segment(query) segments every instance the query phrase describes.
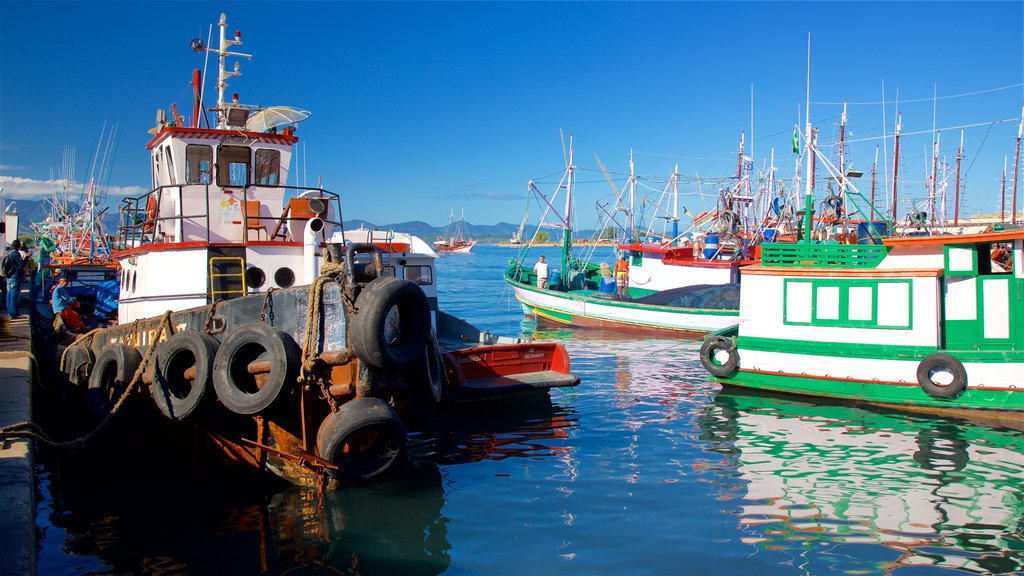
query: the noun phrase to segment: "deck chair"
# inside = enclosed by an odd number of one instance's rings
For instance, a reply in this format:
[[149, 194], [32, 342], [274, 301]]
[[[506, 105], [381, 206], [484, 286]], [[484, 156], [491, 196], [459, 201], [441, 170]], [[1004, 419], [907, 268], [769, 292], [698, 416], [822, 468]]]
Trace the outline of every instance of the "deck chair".
[[318, 200], [324, 207], [323, 217], [328, 212], [326, 199], [312, 198], [291, 198], [277, 223], [273, 232], [270, 238], [276, 238], [280, 236], [286, 239], [289, 232], [295, 238], [296, 234], [292, 232], [290, 222], [298, 220], [308, 220], [315, 216], [322, 215], [313, 210], [310, 205], [311, 200]]
[[259, 231], [262, 230], [264, 235], [266, 235], [268, 240], [271, 238], [266, 225], [264, 224], [260, 215], [262, 208], [262, 203], [257, 200], [243, 200], [243, 208], [246, 222], [245, 231], [245, 238], [247, 242], [249, 238], [249, 233], [252, 229], [257, 231], [257, 240], [259, 240]]

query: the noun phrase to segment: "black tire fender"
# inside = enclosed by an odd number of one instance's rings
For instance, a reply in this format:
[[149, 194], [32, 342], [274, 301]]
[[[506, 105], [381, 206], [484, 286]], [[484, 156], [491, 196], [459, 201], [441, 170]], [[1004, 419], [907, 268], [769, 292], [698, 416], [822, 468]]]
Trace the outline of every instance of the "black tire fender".
[[328, 415], [320, 425], [317, 435], [317, 447], [320, 457], [336, 465], [338, 469], [329, 469], [331, 476], [342, 481], [359, 481], [372, 479], [385, 473], [396, 465], [405, 453], [406, 437], [405, 427], [395, 411], [388, 403], [378, 398], [362, 397], [346, 402], [338, 411]]
[[74, 345], [67, 348], [62, 355], [62, 363], [60, 370], [67, 378], [70, 383], [76, 386], [88, 387], [89, 379], [92, 369], [95, 363], [95, 358], [92, 352], [88, 347], [81, 345]]
[[123, 344], [113, 343], [103, 349], [97, 357], [90, 377], [87, 393], [87, 404], [90, 415], [96, 420], [100, 420], [109, 414], [132, 380], [141, 362], [141, 356], [138, 350], [134, 347]]
[[414, 282], [388, 277], [380, 277], [369, 283], [356, 300], [357, 313], [353, 316], [350, 326], [350, 343], [357, 357], [371, 367], [381, 369], [399, 369], [411, 366], [422, 358], [430, 332], [430, 310], [425, 294]]
[[[717, 377], [726, 377], [732, 374], [738, 369], [739, 363], [739, 357], [734, 340], [721, 336], [712, 336], [706, 339], [700, 350], [700, 359], [701, 363], [708, 372]], [[717, 359], [718, 354], [723, 351], [729, 354], [725, 362], [721, 363]]]
[[[967, 387], [967, 373], [962, 363], [951, 355], [943, 353], [933, 353], [924, 358], [917, 367], [917, 379], [923, 390], [929, 395], [936, 398], [952, 398], [961, 393]], [[938, 372], [946, 372], [952, 376], [952, 381], [946, 384], [934, 381], [934, 375]]]
[[430, 398], [436, 403], [440, 403], [442, 399], [445, 386], [445, 377], [444, 362], [441, 355], [440, 348], [433, 330], [431, 330], [424, 355], [425, 367], [426, 391]]
[[[236, 414], [253, 415], [267, 411], [279, 400], [287, 384], [295, 382], [300, 362], [298, 346], [290, 336], [278, 329], [262, 323], [243, 324], [230, 331], [217, 350], [213, 365], [213, 382], [217, 397], [224, 406]], [[268, 361], [271, 367], [270, 372], [257, 376], [248, 372], [249, 364], [256, 360]]]
[[[160, 345], [156, 355], [154, 370], [154, 379], [151, 390], [155, 404], [166, 417], [177, 420], [183, 420], [194, 414], [203, 404], [208, 391], [212, 385], [213, 368], [218, 342], [214, 337], [196, 330], [184, 330], [171, 335], [169, 339]], [[195, 378], [190, 381], [185, 378], [185, 371], [190, 368], [195, 368]]]

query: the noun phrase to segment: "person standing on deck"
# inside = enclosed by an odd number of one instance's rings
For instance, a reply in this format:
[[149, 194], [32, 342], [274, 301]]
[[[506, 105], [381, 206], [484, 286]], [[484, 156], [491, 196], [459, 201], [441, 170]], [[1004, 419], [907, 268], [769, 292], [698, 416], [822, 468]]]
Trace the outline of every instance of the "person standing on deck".
[[539, 288], [546, 289], [548, 282], [548, 265], [545, 261], [545, 256], [541, 255], [534, 267], [534, 271], [537, 275], [537, 285]]
[[6, 279], [7, 288], [6, 301], [8, 313], [12, 319], [20, 316], [18, 312], [18, 303], [24, 270], [24, 266], [20, 252], [21, 246], [20, 240], [15, 239], [11, 244], [10, 248], [4, 255], [1, 268]]
[[69, 296], [66, 290], [67, 282], [67, 278], [61, 274], [52, 293], [52, 309], [55, 315], [61, 316], [65, 324], [73, 331], [77, 333], [81, 333], [85, 331], [86, 327], [78, 311], [79, 307], [78, 303], [73, 297]]
[[618, 291], [619, 300], [624, 300], [629, 298], [628, 288], [629, 266], [624, 253], [616, 263], [615, 268], [615, 274]]

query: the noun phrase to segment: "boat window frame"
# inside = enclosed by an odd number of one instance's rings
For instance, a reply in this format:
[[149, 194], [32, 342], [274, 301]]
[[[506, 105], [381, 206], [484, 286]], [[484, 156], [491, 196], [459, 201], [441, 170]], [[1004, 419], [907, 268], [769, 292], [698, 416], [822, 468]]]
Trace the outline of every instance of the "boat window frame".
[[[251, 147], [234, 144], [222, 144], [217, 147], [217, 156], [216, 160], [217, 172], [216, 182], [219, 187], [244, 187], [250, 184], [252, 173], [252, 151]], [[238, 183], [232, 180], [232, 171], [235, 166], [244, 166], [245, 170], [245, 175], [244, 182]], [[232, 153], [245, 150], [245, 161], [241, 162], [236, 160]], [[240, 153], [237, 158], [241, 157]]]
[[[253, 183], [257, 185], [268, 186], [276, 186], [281, 184], [281, 154], [280, 150], [269, 148], [259, 148], [255, 150], [254, 161], [252, 169]], [[270, 167], [266, 174], [262, 174], [262, 170], [269, 165]]]
[[[853, 279], [823, 278], [786, 278], [783, 282], [783, 324], [794, 326], [891, 330], [913, 330], [914, 314], [913, 302], [914, 284], [911, 279], [897, 278]], [[903, 284], [907, 286], [907, 323], [903, 325], [881, 323], [879, 287], [883, 284]], [[787, 302], [790, 284], [810, 284], [811, 300], [809, 304], [810, 321], [792, 320]], [[871, 288], [871, 320], [850, 319], [850, 288]], [[837, 289], [838, 318], [834, 319], [819, 317], [819, 289]]]
[[[429, 265], [405, 265], [403, 268], [403, 278], [410, 281], [418, 285], [425, 286], [434, 285], [434, 278], [433, 267]], [[411, 276], [409, 272], [414, 269], [427, 269], [427, 275], [425, 276], [421, 274], [419, 276], [413, 275]]]
[[[212, 184], [213, 160], [213, 146], [206, 144], [187, 144], [185, 148], [186, 162], [185, 184]], [[194, 152], [202, 151], [204, 149], [206, 153], [205, 158], [201, 157], [194, 157]], [[202, 162], [207, 161], [207, 169], [203, 171]]]
[[173, 159], [172, 148], [169, 144], [163, 147], [163, 152], [168, 175], [168, 183], [171, 185], [175, 185], [177, 180], [174, 168], [174, 163]]

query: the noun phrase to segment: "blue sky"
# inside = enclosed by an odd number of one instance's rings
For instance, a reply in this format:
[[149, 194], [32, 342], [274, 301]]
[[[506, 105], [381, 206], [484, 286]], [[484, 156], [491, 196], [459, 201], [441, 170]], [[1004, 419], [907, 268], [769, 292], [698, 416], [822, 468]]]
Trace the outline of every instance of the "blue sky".
[[[149, 185], [147, 144], [157, 108], [190, 110], [189, 76], [203, 61], [187, 47], [226, 11], [231, 30], [242, 30], [244, 44], [237, 50], [254, 54], [228, 88], [247, 104], [296, 106], [313, 113], [299, 128], [298, 183], [316, 184], [343, 195], [344, 216], [384, 224], [417, 219], [443, 226], [452, 208], [474, 224], [520, 221], [528, 180], [537, 178], [546, 192], [563, 163], [559, 129], [574, 135], [579, 177], [579, 220], [594, 219], [593, 201], [611, 194], [595, 160], [595, 153], [621, 185], [632, 147], [638, 173], [657, 189], [678, 162], [687, 194], [695, 189], [693, 177], [724, 178], [734, 174], [741, 131], [750, 142], [752, 91], [754, 163], [763, 166], [773, 146], [780, 176], [791, 177], [794, 169], [790, 141], [806, 99], [807, 37], [811, 33], [811, 117], [824, 143], [836, 138], [841, 100], [849, 101], [850, 156], [857, 167], [869, 173], [884, 126], [892, 133], [898, 93], [904, 132], [920, 132], [902, 140], [900, 197], [921, 196], [930, 160], [933, 121], [941, 130], [941, 153], [952, 166], [960, 136], [958, 126], [988, 123], [965, 131], [964, 190], [969, 211], [997, 212], [1003, 156], [1009, 156], [1010, 179], [1018, 125], [1010, 119], [1019, 118], [1024, 95], [1024, 4], [1020, 2], [816, 2], [530, 3], [24, 2], [0, 1], [0, 172], [8, 199], [50, 193], [50, 171], [59, 166], [64, 146], [77, 147], [77, 178], [83, 178], [104, 124], [118, 126], [119, 135], [109, 194], [141, 192]], [[686, 198], [692, 213], [713, 202], [711, 185], [705, 198]]]

